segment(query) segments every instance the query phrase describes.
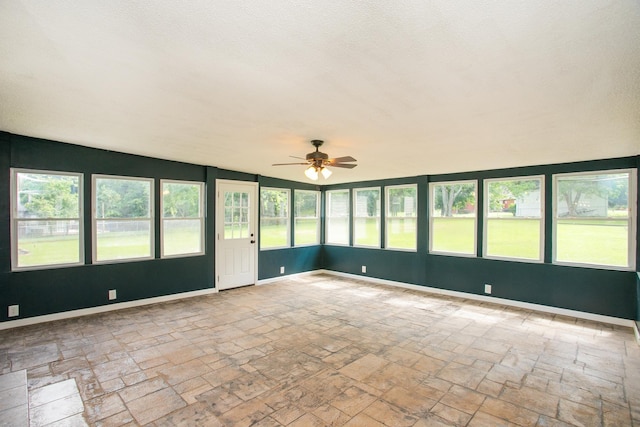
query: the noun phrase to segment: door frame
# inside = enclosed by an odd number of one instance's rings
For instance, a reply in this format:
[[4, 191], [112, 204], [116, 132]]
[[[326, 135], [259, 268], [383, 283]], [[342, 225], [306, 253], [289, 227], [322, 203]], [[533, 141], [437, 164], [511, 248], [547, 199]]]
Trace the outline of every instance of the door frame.
[[220, 188], [221, 184], [240, 185], [245, 185], [250, 187], [253, 196], [255, 208], [250, 209], [250, 234], [252, 230], [255, 236], [254, 251], [254, 270], [253, 285], [256, 285], [258, 281], [258, 274], [259, 238], [259, 196], [259, 182], [244, 181], [221, 179], [215, 179], [215, 211], [214, 228], [215, 232], [214, 269], [214, 281], [216, 290], [220, 291], [219, 284], [219, 275], [221, 259], [220, 255], [220, 241], [219, 234], [224, 231], [217, 229], [220, 221], [220, 216], [222, 216], [222, 223], [224, 223], [224, 204], [220, 202]]

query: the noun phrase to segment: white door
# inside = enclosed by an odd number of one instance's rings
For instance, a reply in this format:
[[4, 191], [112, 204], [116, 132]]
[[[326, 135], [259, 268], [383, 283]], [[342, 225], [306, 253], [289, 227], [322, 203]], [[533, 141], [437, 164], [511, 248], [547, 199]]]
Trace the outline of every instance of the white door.
[[216, 210], [216, 270], [217, 286], [219, 290], [223, 290], [257, 283], [257, 223], [258, 213], [257, 192], [258, 184], [250, 182], [220, 180], [216, 180], [217, 197]]

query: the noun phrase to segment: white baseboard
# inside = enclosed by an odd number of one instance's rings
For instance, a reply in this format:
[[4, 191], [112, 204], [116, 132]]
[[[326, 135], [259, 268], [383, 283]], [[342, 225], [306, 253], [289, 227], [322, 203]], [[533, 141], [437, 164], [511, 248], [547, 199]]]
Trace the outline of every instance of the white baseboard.
[[284, 279], [294, 279], [300, 277], [310, 276], [325, 272], [324, 270], [315, 270], [311, 271], [305, 272], [283, 275], [272, 278], [260, 280], [256, 282], [257, 286], [265, 285], [278, 282]]
[[581, 319], [634, 328], [636, 327], [636, 322], [632, 320], [560, 308], [506, 299], [448, 290], [426, 286], [416, 285], [365, 276], [328, 270], [317, 270], [316, 273], [325, 273], [331, 275], [365, 281], [377, 284], [399, 287], [414, 290], [430, 293], [456, 297], [464, 299], [474, 300], [498, 304], [553, 314], [556, 314]]
[[206, 289], [181, 293], [143, 299], [139, 300], [116, 303], [101, 306], [75, 310], [58, 313], [13, 320], [0, 323], [0, 330], [4, 330], [24, 326], [89, 315], [147, 305], [206, 295], [213, 294], [218, 292], [217, 288]]

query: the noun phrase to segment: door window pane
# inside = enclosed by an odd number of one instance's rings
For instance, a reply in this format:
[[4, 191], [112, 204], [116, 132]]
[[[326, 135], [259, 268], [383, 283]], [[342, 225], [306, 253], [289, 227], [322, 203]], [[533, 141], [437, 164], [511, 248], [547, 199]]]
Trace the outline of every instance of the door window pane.
[[223, 238], [228, 240], [231, 239], [245, 239], [249, 237], [249, 208], [248, 198], [249, 194], [246, 192], [241, 192], [225, 191], [224, 196], [224, 200], [225, 218]]

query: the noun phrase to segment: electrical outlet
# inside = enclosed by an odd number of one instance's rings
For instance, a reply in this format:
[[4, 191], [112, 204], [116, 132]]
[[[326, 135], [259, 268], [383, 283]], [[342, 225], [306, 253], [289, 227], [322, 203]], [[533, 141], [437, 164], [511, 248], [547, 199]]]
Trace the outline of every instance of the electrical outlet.
[[485, 284], [484, 287], [484, 292], [487, 294], [491, 294], [492, 292], [492, 285], [488, 284]]
[[12, 306], [8, 306], [8, 317], [14, 317], [19, 316], [19, 305], [10, 305]]
[[367, 267], [363, 265], [362, 268], [362, 273], [366, 273], [367, 271]]
[[285, 268], [286, 267], [282, 266], [280, 268], [280, 274], [284, 274], [285, 272]]
[[115, 289], [108, 291], [108, 299], [111, 300], [115, 300], [117, 297], [117, 293]]

